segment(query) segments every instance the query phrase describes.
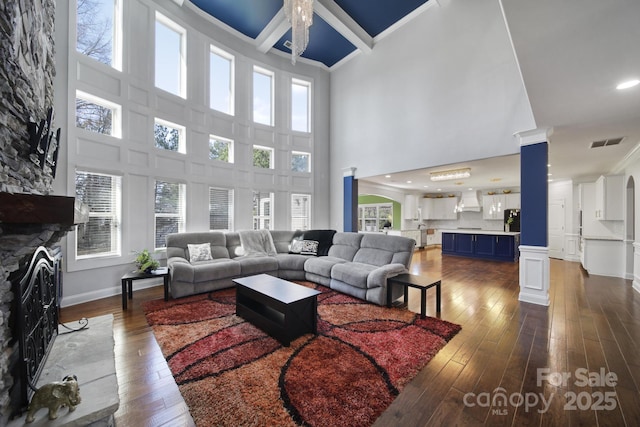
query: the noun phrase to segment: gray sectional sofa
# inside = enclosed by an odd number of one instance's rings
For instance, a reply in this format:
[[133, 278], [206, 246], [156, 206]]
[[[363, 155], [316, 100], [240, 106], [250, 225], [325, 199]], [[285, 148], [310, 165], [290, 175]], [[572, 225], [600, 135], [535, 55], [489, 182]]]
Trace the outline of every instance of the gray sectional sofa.
[[[327, 286], [335, 290], [381, 305], [386, 304], [387, 278], [408, 272], [415, 244], [413, 239], [398, 236], [336, 232], [332, 230], [310, 231], [254, 230], [235, 232], [196, 232], [168, 234], [167, 239], [167, 264], [171, 274], [170, 289], [173, 298], [211, 291], [234, 286], [232, 279], [264, 272], [288, 280], [307, 280]], [[295, 253], [290, 253], [293, 240], [306, 240], [319, 237], [329, 242], [321, 242], [316, 255]], [[393, 287], [393, 300], [403, 295], [402, 287]], [[205, 253], [208, 245], [210, 254]], [[200, 251], [204, 248], [204, 256]]]

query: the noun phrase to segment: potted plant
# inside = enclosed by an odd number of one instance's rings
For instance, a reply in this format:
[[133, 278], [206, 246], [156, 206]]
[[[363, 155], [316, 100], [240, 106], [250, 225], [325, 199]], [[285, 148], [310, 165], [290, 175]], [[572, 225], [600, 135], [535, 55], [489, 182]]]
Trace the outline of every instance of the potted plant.
[[505, 231], [508, 232], [510, 231], [510, 225], [514, 222], [514, 218], [510, 216], [507, 220], [506, 222]]
[[148, 273], [159, 268], [160, 264], [159, 261], [153, 258], [150, 253], [146, 248], [141, 251], [137, 252], [136, 253], [135, 263], [138, 268], [138, 271]]

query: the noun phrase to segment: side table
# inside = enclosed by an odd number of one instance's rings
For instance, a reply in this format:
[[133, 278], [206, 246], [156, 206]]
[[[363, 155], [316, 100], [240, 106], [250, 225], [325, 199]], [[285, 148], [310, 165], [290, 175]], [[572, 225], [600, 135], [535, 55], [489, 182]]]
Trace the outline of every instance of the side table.
[[164, 282], [164, 300], [168, 302], [169, 286], [169, 272], [168, 267], [161, 267], [156, 270], [151, 271], [150, 273], [142, 272], [136, 270], [125, 274], [121, 279], [122, 289], [122, 304], [123, 310], [127, 310], [127, 299], [132, 299], [132, 289], [134, 280], [156, 278], [162, 277]]
[[426, 317], [426, 291], [430, 288], [436, 286], [436, 310], [439, 314], [441, 310], [441, 279], [433, 276], [423, 275], [401, 274], [387, 279], [387, 306], [390, 307], [392, 302], [391, 300], [392, 296], [391, 285], [400, 285], [404, 286], [404, 303], [407, 304], [408, 300], [408, 287], [418, 288], [421, 292], [421, 316], [422, 318]]

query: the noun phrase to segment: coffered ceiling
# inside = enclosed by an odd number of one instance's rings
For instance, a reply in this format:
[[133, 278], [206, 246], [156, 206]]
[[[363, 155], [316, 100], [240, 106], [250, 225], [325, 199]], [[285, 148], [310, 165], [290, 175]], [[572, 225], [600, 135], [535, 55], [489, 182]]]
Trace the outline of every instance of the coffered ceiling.
[[[592, 181], [601, 174], [620, 172], [626, 158], [634, 157], [640, 140], [640, 85], [625, 91], [617, 90], [615, 86], [626, 79], [640, 79], [640, 24], [640, 0], [537, 0], [502, 0], [501, 4], [537, 127], [552, 129], [549, 152], [551, 180]], [[377, 41], [393, 34], [394, 30], [430, 8], [453, 0], [314, 0], [314, 23], [310, 30], [310, 43], [301, 60], [332, 70], [348, 60], [352, 55], [372, 52]], [[283, 55], [291, 53], [283, 44], [291, 38], [290, 27], [282, 10], [283, 0], [183, 0], [191, 3], [211, 15], [211, 19], [229, 31], [252, 42], [261, 52]], [[445, 192], [469, 188], [495, 188], [495, 184], [506, 187], [519, 186], [519, 159], [518, 155], [439, 167], [425, 170], [394, 173], [390, 179], [382, 175], [365, 179], [416, 191], [425, 191], [429, 171], [460, 167], [472, 167], [472, 177], [464, 181], [442, 182], [439, 187]], [[622, 138], [619, 145], [590, 148], [593, 142], [611, 138]]]

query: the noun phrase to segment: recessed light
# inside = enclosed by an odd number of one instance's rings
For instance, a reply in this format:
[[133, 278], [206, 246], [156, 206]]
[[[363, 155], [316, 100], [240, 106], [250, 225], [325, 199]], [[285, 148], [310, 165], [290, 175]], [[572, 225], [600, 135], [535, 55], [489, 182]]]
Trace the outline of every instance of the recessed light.
[[385, 175], [385, 178], [391, 178], [391, 175]]
[[406, 182], [407, 184], [411, 184], [413, 182], [411, 180], [407, 180]]
[[640, 84], [640, 80], [636, 79], [634, 79], [632, 80], [626, 81], [621, 83], [616, 86], [616, 89], [621, 90], [631, 88], [639, 84]]

